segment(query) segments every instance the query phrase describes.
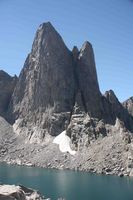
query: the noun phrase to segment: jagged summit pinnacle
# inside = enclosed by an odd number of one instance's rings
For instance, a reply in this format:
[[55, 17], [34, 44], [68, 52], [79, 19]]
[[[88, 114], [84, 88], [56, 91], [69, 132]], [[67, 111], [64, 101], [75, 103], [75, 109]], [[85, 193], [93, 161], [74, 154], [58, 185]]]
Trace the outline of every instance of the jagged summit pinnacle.
[[33, 57], [37, 57], [44, 52], [46, 52], [48, 56], [50, 52], [52, 52], [51, 53], [55, 51], [60, 52], [60, 50], [61, 48], [63, 52], [64, 51], [67, 49], [68, 52], [68, 49], [65, 44], [62, 38], [59, 33], [58, 33], [54, 27], [50, 22], [45, 22], [47, 23], [42, 23], [39, 27], [37, 31], [33, 42], [32, 49], [32, 53]]
[[92, 48], [92, 44], [88, 41], [85, 41], [82, 46], [80, 50], [81, 51], [88, 48]]
[[[80, 56], [82, 56], [84, 54], [86, 56], [91, 53], [92, 55], [93, 53], [93, 49], [91, 43], [87, 41], [85, 41], [82, 46], [80, 50]], [[93, 56], [94, 58], [94, 55]]]
[[74, 46], [72, 50], [72, 53], [74, 62], [77, 62], [78, 57], [79, 53], [78, 47], [76, 46]]
[[49, 22], [45, 22], [41, 24], [40, 23], [39, 29], [44, 28], [54, 28], [52, 24], [50, 23], [52, 22], [47, 21]]
[[110, 90], [105, 92], [105, 97], [111, 101], [118, 101], [118, 100], [113, 90]]
[[41, 24], [40, 23], [40, 27], [39, 25], [35, 38], [38, 34], [39, 33], [41, 33], [41, 36], [44, 37], [46, 36], [44, 35], [48, 35], [51, 36], [51, 34], [59, 35], [57, 36], [60, 37], [62, 40], [62, 38], [55, 28], [51, 23], [52, 22], [45, 22]]
[[91, 46], [92, 48], [92, 44], [88, 41], [85, 41], [83, 44], [81, 49], [90, 47]]
[[37, 32], [41, 31], [48, 32], [56, 32], [57, 33], [56, 29], [54, 27], [51, 23], [52, 22], [45, 22], [41, 24], [40, 25], [37, 31]]

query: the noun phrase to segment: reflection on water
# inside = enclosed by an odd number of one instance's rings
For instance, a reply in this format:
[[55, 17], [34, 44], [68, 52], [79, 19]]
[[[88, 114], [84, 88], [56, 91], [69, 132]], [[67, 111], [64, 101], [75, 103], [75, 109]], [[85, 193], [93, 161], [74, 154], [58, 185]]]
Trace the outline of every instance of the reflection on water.
[[1, 164], [0, 167], [0, 182], [7, 184], [22, 184], [28, 187], [31, 187], [38, 190], [47, 197], [51, 197], [54, 200], [58, 197], [64, 197], [68, 200], [133, 200], [133, 179], [127, 178], [122, 178], [115, 176], [111, 176], [95, 175], [83, 172], [79, 172], [58, 170], [51, 170], [39, 168], [32, 168], [16, 166], [12, 166]]

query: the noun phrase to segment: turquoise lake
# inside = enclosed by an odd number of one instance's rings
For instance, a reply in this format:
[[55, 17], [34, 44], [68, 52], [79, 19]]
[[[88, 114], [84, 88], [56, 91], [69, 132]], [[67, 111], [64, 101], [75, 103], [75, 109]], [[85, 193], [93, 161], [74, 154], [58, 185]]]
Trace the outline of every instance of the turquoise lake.
[[3, 164], [0, 164], [0, 182], [6, 184], [22, 184], [29, 187], [39, 190], [45, 197], [49, 197], [53, 200], [55, 200], [59, 197], [63, 197], [67, 200], [133, 200], [133, 178], [121, 178], [116, 176], [112, 176], [96, 175], [84, 172], [77, 172], [66, 170], [53, 170], [38, 168], [33, 168], [18, 166], [11, 166]]

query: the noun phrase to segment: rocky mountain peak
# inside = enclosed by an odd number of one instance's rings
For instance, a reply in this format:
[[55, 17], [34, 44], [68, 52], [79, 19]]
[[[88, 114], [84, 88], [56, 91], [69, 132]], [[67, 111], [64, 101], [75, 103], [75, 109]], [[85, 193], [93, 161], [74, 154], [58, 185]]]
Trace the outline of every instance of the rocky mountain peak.
[[80, 54], [81, 56], [83, 52], [85, 54], [86, 52], [86, 54], [91, 51], [92, 51], [92, 46], [90, 42], [86, 41], [85, 41], [82, 46], [80, 50]]
[[[35, 36], [30, 54], [28, 55], [23, 68], [21, 72], [10, 103], [9, 111], [13, 124], [16, 119], [18, 124], [17, 127], [23, 128], [24, 125], [27, 129], [27, 135], [30, 135], [30, 138], [42, 138], [47, 132], [51, 135], [57, 135], [62, 131], [67, 128], [73, 114], [87, 113], [90, 118], [96, 118], [99, 120], [107, 118], [108, 120], [105, 121], [115, 123], [116, 117], [120, 117], [121, 120], [127, 121], [128, 116], [125, 112], [123, 107], [118, 100], [113, 91], [110, 91], [105, 94], [104, 101], [100, 91], [98, 82], [93, 49], [91, 44], [86, 40], [80, 50], [75, 46], [71, 52], [66, 46], [63, 40], [59, 34], [49, 21], [40, 25]], [[37, 131], [33, 130], [33, 127], [36, 127]]]
[[89, 42], [85, 42], [81, 48], [79, 54], [77, 61], [77, 65], [76, 70], [77, 78], [81, 94], [83, 104], [86, 112], [87, 112], [91, 115], [90, 116], [101, 118], [102, 106], [101, 108], [100, 101], [101, 103], [100, 97], [101, 99], [101, 94], [99, 88], [95, 63], [95, 60], [92, 46]]
[[41, 29], [50, 28], [54, 29], [53, 24], [52, 26], [51, 22], [47, 21], [49, 22], [45, 22], [41, 24], [40, 25], [38, 29], [38, 30]]
[[54, 110], [52, 111], [57, 113], [64, 112], [71, 112], [74, 102], [75, 87], [75, 83], [73, 71], [74, 71], [72, 54], [67, 48], [58, 32], [56, 31], [50, 23], [44, 23], [38, 29], [33, 43], [31, 52], [28, 56], [25, 62], [24, 66], [22, 70], [19, 78], [19, 82], [16, 87], [13, 96], [11, 106], [11, 110], [13, 110], [13, 116], [14, 120], [20, 118], [29, 118], [26, 120], [36, 124], [37, 122], [42, 120], [42, 116], [48, 108]]
[[[59, 34], [49, 21], [40, 25], [36, 33], [30, 54], [28, 55], [23, 68], [20, 74], [18, 81], [16, 77], [11, 77], [0, 69], [0, 116], [0, 149], [0, 160], [5, 162], [22, 165], [58, 168], [67, 168], [91, 171], [101, 173], [105, 173], [133, 175], [133, 150], [132, 145], [133, 137], [132, 133], [133, 129], [133, 97], [121, 104], [115, 94], [112, 90], [107, 91], [104, 96], [100, 93], [96, 69], [93, 49], [91, 44], [87, 40], [83, 45], [79, 51], [75, 45], [71, 52], [67, 47]], [[53, 136], [57, 136], [56, 141], [61, 141], [58, 148], [53, 142]], [[8, 112], [8, 120], [13, 126], [9, 125], [3, 118], [7, 118]], [[68, 152], [73, 154], [68, 156]], [[71, 148], [69, 145], [71, 141]]]
[[72, 50], [72, 53], [74, 62], [77, 62], [79, 54], [79, 48], [78, 50], [77, 46], [74, 46]]
[[108, 100], [110, 103], [114, 103], [119, 101], [115, 94], [113, 90], [110, 90], [105, 92], [105, 96]]
[[49, 21], [40, 25], [36, 33], [34, 41], [32, 47], [31, 56], [32, 54], [33, 58], [43, 54], [44, 53], [48, 54], [46, 55], [48, 56], [52, 56], [49, 54], [53, 54], [55, 50], [56, 51], [60, 51], [60, 49], [62, 49], [62, 53], [65, 49], [67, 49], [66, 45], [64, 43], [62, 38]]
[[123, 102], [124, 109], [125, 108], [128, 110], [129, 114], [133, 116], [133, 97], [130, 97], [129, 99]]
[[78, 57], [80, 64], [80, 65], [82, 68], [82, 70], [88, 71], [89, 75], [88, 73], [88, 79], [94, 83], [95, 85], [95, 91], [98, 91], [99, 93], [98, 89], [99, 91], [99, 86], [98, 82], [96, 69], [95, 62], [94, 54], [92, 46], [87, 40], [82, 46], [80, 50], [79, 59]]
[[[37, 32], [35, 33], [40, 33], [38, 32], [42, 33], [43, 31], [43, 34], [49, 34], [47, 33], [57, 34], [57, 32], [53, 26], [50, 22], [45, 22], [41, 24], [40, 25], [38, 28]], [[43, 35], [42, 34], [42, 36], [43, 36]]]

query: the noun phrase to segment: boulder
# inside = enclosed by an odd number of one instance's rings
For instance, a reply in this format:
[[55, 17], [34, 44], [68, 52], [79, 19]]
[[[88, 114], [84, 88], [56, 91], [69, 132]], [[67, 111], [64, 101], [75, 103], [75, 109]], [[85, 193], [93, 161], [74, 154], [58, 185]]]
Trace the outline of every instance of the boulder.
[[22, 185], [17, 186], [13, 185], [0, 185], [0, 200], [50, 200], [50, 198], [46, 198], [43, 196], [37, 191], [30, 188], [28, 188]]

